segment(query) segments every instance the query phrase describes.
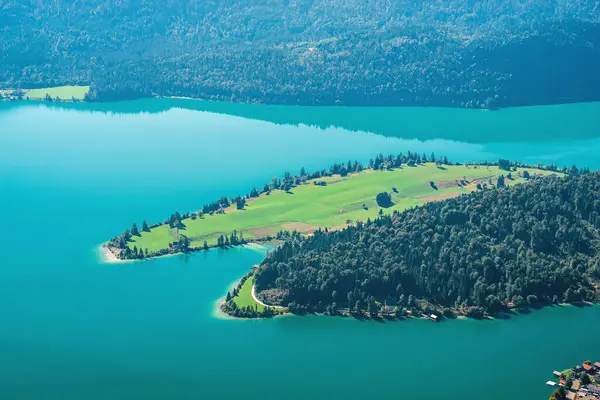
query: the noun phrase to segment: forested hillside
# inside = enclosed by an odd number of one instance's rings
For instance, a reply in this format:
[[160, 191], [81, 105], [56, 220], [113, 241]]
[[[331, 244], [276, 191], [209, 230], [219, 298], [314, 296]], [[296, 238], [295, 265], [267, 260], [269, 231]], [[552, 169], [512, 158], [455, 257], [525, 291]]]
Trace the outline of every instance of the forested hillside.
[[352, 311], [371, 309], [379, 304], [412, 308], [420, 299], [434, 309], [471, 315], [480, 315], [528, 305], [598, 300], [597, 284], [600, 279], [600, 172], [567, 178], [545, 178], [522, 185], [483, 191], [383, 217], [336, 232], [317, 231], [312, 238], [303, 239], [297, 235], [267, 257], [258, 270], [255, 279], [258, 296], [268, 303], [286, 305], [292, 310], [322, 311], [349, 307]]
[[187, 96], [213, 99], [298, 104], [435, 105], [469, 107], [496, 107], [600, 99], [600, 7], [596, 0], [561, 1], [551, 0], [424, 1], [360, 0], [331, 1], [323, 0], [226, 0], [222, 1], [90, 0], [8, 0], [0, 3], [0, 87], [24, 88], [71, 84], [92, 84], [92, 97], [101, 100], [157, 95]]

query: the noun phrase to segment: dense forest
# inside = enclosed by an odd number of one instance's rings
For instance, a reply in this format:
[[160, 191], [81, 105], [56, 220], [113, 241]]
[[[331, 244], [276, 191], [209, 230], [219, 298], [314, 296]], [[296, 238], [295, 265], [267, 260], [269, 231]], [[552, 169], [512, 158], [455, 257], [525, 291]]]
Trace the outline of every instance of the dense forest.
[[267, 256], [256, 273], [255, 281], [258, 297], [267, 303], [285, 305], [295, 312], [309, 311], [332, 312], [340, 308], [349, 308], [351, 312], [374, 311], [385, 305], [402, 308], [420, 307], [430, 312], [478, 316], [500, 312], [508, 309], [563, 302], [597, 301], [600, 273], [600, 173], [577, 174], [574, 169], [568, 178], [546, 177], [525, 184], [481, 191], [387, 216], [335, 232], [317, 231], [310, 239], [294, 234], [279, 248]]
[[210, 99], [295, 104], [432, 105], [493, 108], [506, 106], [592, 100], [600, 99], [600, 9], [596, 0], [544, 0], [426, 1], [357, 0], [335, 1], [313, 0], [218, 1], [94, 0], [8, 0], [0, 3], [0, 88], [28, 88], [72, 84], [92, 84], [90, 99], [105, 100], [152, 96], [186, 96]]

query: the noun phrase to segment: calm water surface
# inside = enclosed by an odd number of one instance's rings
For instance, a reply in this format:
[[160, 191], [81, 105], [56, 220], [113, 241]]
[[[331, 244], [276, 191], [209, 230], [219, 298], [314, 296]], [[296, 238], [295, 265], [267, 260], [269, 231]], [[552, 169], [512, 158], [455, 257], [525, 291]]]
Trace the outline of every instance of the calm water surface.
[[531, 162], [584, 165], [600, 169], [600, 103], [511, 109], [498, 112], [425, 108], [324, 108], [239, 105], [166, 99], [106, 104], [43, 105], [38, 103], [0, 104], [0, 399], [227, 399], [241, 396], [267, 399], [340, 398], [434, 398], [459, 399], [466, 392], [485, 399], [545, 399], [549, 391], [544, 384], [554, 370], [591, 358], [600, 359], [599, 346], [567, 344], [568, 331], [584, 330], [591, 339], [600, 333], [600, 307], [556, 307], [502, 321], [448, 321], [438, 325], [427, 321], [381, 323], [322, 317], [289, 317], [263, 321], [220, 320], [213, 315], [215, 301], [226, 293], [227, 287], [264, 256], [255, 250], [235, 249], [116, 265], [99, 263], [95, 247], [133, 222], [161, 220], [173, 210], [189, 211], [224, 194], [245, 193], [287, 170], [322, 168], [350, 158], [365, 161], [377, 153], [434, 152], [458, 161], [508, 158]]

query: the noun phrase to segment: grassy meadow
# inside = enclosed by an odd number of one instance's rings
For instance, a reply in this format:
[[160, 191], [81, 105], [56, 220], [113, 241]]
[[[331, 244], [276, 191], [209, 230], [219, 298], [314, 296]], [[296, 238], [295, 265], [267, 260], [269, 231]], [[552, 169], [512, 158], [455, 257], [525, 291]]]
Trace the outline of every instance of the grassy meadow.
[[24, 89], [24, 98], [30, 97], [28, 99], [34, 100], [45, 99], [47, 93], [54, 99], [58, 98], [61, 100], [71, 100], [74, 98], [77, 100], [83, 100], [85, 95], [89, 90], [89, 86], [60, 86], [58, 87], [45, 88], [37, 89]]
[[[315, 185], [310, 181], [292, 189], [289, 193], [274, 189], [269, 196], [264, 194], [258, 198], [250, 200], [244, 210], [227, 209], [224, 214], [206, 215], [201, 219], [187, 219], [183, 222], [187, 228], [178, 231], [190, 239], [192, 247], [200, 247], [206, 239], [209, 245], [215, 244], [219, 235], [230, 235], [233, 230], [243, 234], [245, 239], [274, 235], [281, 230], [295, 230], [308, 234], [319, 228], [339, 229], [351, 223], [376, 218], [381, 210], [386, 215], [396, 210], [400, 211], [432, 201], [440, 200], [476, 190], [477, 183], [488, 184], [489, 178], [495, 185], [497, 176], [507, 173], [494, 166], [446, 166], [440, 169], [433, 163], [411, 167], [405, 166], [394, 170], [378, 171], [368, 170], [344, 177], [336, 176], [318, 179], [327, 182], [326, 186]], [[155, 251], [168, 248], [169, 243], [174, 241], [177, 233], [167, 225], [162, 225], [133, 238], [130, 246]], [[383, 209], [376, 204], [375, 197], [382, 190], [390, 193], [395, 204], [391, 207]], [[517, 172], [512, 172], [514, 180], [505, 179], [506, 186], [525, 181], [517, 176]], [[530, 174], [551, 174], [551, 172], [529, 168], [518, 170], [522, 172], [528, 170]], [[470, 184], [460, 187], [456, 181], [465, 178]], [[436, 189], [430, 185], [430, 181], [435, 182]]]
[[252, 296], [251, 292], [252, 290], [254, 276], [250, 276], [244, 283], [240, 289], [237, 296], [233, 297], [234, 301], [239, 308], [243, 308], [249, 306], [253, 308], [257, 307], [258, 312], [262, 312], [264, 310], [264, 306], [256, 302]]

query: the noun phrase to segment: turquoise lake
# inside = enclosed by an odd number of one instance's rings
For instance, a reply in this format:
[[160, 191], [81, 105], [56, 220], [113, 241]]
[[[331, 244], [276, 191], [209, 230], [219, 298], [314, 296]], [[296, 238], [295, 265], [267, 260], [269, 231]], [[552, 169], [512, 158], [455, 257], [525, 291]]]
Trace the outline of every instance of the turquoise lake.
[[[600, 103], [518, 108], [496, 111], [426, 108], [293, 107], [215, 103], [188, 100], [156, 99], [117, 103], [86, 104], [0, 103], [0, 399], [228, 399], [241, 398], [282, 399], [419, 399], [546, 399], [551, 390], [544, 383], [555, 369], [566, 368], [587, 359], [600, 360], [600, 307], [554, 307], [495, 321], [455, 320], [437, 324], [420, 320], [382, 323], [330, 317], [286, 317], [269, 320], [227, 320], [215, 316], [215, 303], [235, 281], [263, 258], [264, 253], [245, 248], [177, 256], [138, 263], [102, 264], [97, 253], [97, 246], [135, 222], [161, 220], [174, 211], [191, 211], [223, 195], [242, 194], [287, 171], [312, 170], [350, 159], [365, 162], [374, 155], [413, 151], [445, 155], [453, 161], [479, 161], [505, 158], [532, 163], [574, 164], [600, 170]], [[582, 340], [570, 338], [576, 331], [586, 332]]]

